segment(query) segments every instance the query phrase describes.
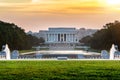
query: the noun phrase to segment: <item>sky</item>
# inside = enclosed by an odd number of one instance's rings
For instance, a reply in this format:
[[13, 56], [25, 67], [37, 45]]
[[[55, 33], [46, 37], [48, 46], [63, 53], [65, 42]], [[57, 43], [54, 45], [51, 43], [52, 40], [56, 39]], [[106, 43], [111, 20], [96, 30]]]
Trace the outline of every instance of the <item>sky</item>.
[[14, 23], [20, 27], [22, 27], [26, 32], [30, 30], [30, 31], [37, 32], [40, 30], [46, 30], [50, 27], [74, 27], [78, 29], [81, 28], [99, 29], [103, 28], [103, 25], [110, 22], [114, 22], [115, 20], [119, 20], [120, 22], [120, 0], [0, 0], [0, 20], [7, 22]]

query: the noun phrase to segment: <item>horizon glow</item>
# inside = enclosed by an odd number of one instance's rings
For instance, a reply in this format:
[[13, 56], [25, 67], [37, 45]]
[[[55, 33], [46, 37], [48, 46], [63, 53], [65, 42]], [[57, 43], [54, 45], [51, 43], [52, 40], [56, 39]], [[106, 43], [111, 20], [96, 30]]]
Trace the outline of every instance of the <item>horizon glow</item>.
[[46, 30], [47, 28], [52, 27], [59, 27], [59, 26], [63, 27], [67, 27], [72, 26], [76, 28], [83, 28], [81, 27], [87, 28], [98, 29], [102, 28], [103, 25], [110, 22], [114, 22], [114, 20], [120, 20], [119, 18], [120, 14], [120, 1], [118, 0], [19, 0], [0, 0], [0, 18], [2, 21], [15, 23], [17, 25], [21, 27], [27, 31], [31, 30], [32, 31]]

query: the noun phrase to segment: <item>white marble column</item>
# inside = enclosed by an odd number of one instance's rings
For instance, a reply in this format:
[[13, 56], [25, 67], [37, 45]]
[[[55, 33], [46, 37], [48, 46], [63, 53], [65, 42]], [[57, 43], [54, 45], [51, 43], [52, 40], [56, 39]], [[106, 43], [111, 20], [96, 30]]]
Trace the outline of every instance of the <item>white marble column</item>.
[[55, 42], [57, 42], [57, 34], [55, 34]]
[[72, 34], [72, 42], [74, 42], [74, 34]]
[[54, 42], [54, 33], [52, 39], [53, 39], [52, 42]]
[[56, 41], [56, 33], [55, 35], [55, 43]]
[[50, 34], [50, 43], [52, 40], [52, 34]]
[[52, 43], [54, 40], [54, 34], [52, 34]]
[[50, 34], [48, 34], [48, 38], [49, 36], [48, 40], [50, 43]]
[[69, 34], [69, 40], [71, 43], [71, 34]]
[[48, 42], [48, 34], [46, 34], [46, 42]]
[[48, 38], [47, 42], [49, 42], [49, 34], [47, 34], [47, 40]]
[[54, 43], [56, 39], [56, 35], [54, 33]]
[[70, 34], [68, 34], [68, 40], [70, 43]]
[[64, 33], [62, 37], [63, 37], [63, 43], [64, 41]]
[[55, 34], [53, 34], [53, 40], [55, 43]]
[[66, 34], [66, 42], [68, 42], [68, 34]]
[[72, 41], [73, 37], [72, 39], [73, 35], [71, 33], [71, 43]]
[[75, 42], [75, 34], [73, 34], [73, 42]]
[[58, 38], [58, 34], [56, 34], [56, 41], [57, 43], [58, 41], [57, 38], [58, 39], [57, 36]]
[[61, 41], [61, 35], [60, 33], [59, 42]]
[[51, 41], [52, 33], [51, 35], [50, 33], [50, 43]]
[[56, 34], [56, 42], [58, 42], [58, 34]]
[[51, 35], [51, 43], [52, 41], [52, 33]]
[[70, 34], [68, 34], [68, 42], [70, 42]]
[[76, 39], [75, 38], [75, 33], [74, 36], [74, 43]]

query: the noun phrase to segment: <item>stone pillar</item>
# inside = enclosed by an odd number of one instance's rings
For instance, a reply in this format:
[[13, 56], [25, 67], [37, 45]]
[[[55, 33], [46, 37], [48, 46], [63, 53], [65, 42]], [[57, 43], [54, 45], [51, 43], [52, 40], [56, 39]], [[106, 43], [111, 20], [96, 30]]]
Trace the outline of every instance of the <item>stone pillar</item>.
[[66, 42], [68, 42], [67, 38], [68, 40], [68, 34], [66, 34]]
[[63, 43], [64, 41], [64, 33], [63, 35]]
[[60, 43], [62, 38], [61, 37], [61, 35], [63, 34], [60, 34]]
[[53, 34], [53, 42], [55, 42], [55, 34]]
[[74, 41], [74, 33], [73, 35], [73, 43]]
[[56, 34], [56, 42], [58, 42], [58, 34]]
[[52, 41], [52, 33], [51, 35], [51, 43]]
[[73, 43], [73, 34], [71, 34], [71, 40]]
[[54, 37], [52, 33], [52, 39], [51, 37], [53, 43], [54, 40]]
[[53, 33], [52, 34], [52, 43], [54, 39]]
[[46, 42], [48, 42], [48, 34], [46, 34]]
[[68, 34], [68, 40], [70, 43], [70, 34]]
[[60, 36], [60, 41], [58, 42], [61, 42], [61, 33]]
[[46, 42], [49, 42], [49, 34], [47, 34], [47, 37], [48, 41]]
[[49, 43], [51, 40], [51, 34], [49, 34]]
[[56, 42], [58, 42], [58, 34], [56, 34]]
[[54, 42], [56, 42], [56, 34], [54, 34]]
[[68, 34], [68, 42], [70, 42], [70, 36], [69, 38], [70, 34]]
[[55, 34], [55, 43], [57, 40], [57, 36], [56, 35], [58, 34]]
[[70, 33], [70, 35], [70, 41], [71, 43], [71, 39], [72, 37]]
[[74, 39], [73, 39], [75, 43], [75, 33], [74, 35]]

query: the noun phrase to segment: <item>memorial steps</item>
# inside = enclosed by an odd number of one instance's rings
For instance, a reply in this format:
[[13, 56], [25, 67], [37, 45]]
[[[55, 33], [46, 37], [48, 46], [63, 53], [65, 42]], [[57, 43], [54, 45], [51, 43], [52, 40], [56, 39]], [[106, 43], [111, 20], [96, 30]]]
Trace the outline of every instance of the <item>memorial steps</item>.
[[74, 50], [74, 46], [66, 43], [53, 43], [55, 44], [50, 44], [49, 46], [49, 50]]

